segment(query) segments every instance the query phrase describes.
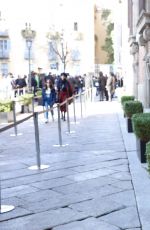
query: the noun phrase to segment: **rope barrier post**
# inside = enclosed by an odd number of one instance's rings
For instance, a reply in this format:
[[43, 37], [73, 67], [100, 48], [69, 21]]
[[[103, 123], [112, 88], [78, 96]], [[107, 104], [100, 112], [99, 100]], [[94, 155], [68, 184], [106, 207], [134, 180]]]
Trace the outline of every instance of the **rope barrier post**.
[[67, 117], [67, 121], [68, 133], [70, 133], [70, 123], [69, 110], [69, 106], [68, 99], [67, 98], [66, 103]]
[[73, 107], [74, 119], [75, 125], [76, 123], [76, 116], [75, 103], [75, 96], [73, 94]]
[[82, 102], [82, 93], [80, 93], [80, 100], [81, 112], [81, 119], [83, 117], [83, 113]]
[[39, 135], [38, 120], [38, 114], [36, 111], [34, 114], [34, 121], [35, 135], [36, 150], [37, 156], [37, 164], [39, 170], [41, 166], [40, 151], [40, 146]]
[[40, 145], [39, 134], [38, 119], [38, 112], [34, 112], [33, 117], [34, 121], [35, 137], [36, 150], [37, 156], [37, 165], [35, 165], [28, 168], [32, 170], [36, 170], [39, 169], [37, 170], [44, 169], [45, 169], [49, 167], [49, 165], [41, 165], [40, 150]]
[[32, 99], [32, 113], [34, 113], [34, 96]]
[[5, 213], [11, 211], [15, 208], [13, 205], [2, 205], [1, 198], [2, 197], [1, 194], [1, 177], [0, 180], [0, 214]]
[[15, 136], [17, 136], [17, 131], [16, 118], [16, 110], [15, 101], [13, 101], [13, 114], [14, 124], [14, 128]]
[[60, 111], [60, 105], [58, 102], [57, 106], [58, 116], [58, 129], [59, 141], [59, 145], [62, 146], [62, 137], [61, 128], [61, 124]]

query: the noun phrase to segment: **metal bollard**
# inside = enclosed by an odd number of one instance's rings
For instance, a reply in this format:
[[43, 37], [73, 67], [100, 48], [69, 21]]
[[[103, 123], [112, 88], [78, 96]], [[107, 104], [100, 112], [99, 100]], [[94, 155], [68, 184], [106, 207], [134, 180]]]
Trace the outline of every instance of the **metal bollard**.
[[36, 150], [37, 156], [37, 164], [39, 170], [41, 167], [40, 152], [40, 148], [39, 135], [38, 120], [38, 114], [36, 111], [34, 114], [34, 121], [35, 135]]
[[83, 117], [83, 113], [82, 102], [82, 93], [80, 93], [80, 100], [81, 112], [81, 119]]
[[15, 101], [13, 101], [13, 114], [14, 124], [14, 128], [15, 136], [17, 136], [17, 131], [16, 118], [16, 112]]
[[34, 113], [34, 96], [32, 99], [32, 113]]
[[50, 166], [48, 165], [41, 165], [40, 152], [40, 147], [39, 134], [38, 119], [38, 112], [34, 112], [33, 117], [34, 121], [35, 135], [36, 152], [37, 154], [37, 165], [30, 166], [29, 169], [34, 170], [38, 170], [36, 169], [40, 170], [42, 169], [46, 169]]
[[76, 116], [75, 103], [75, 96], [73, 94], [73, 107], [74, 119], [75, 125], [76, 123]]
[[60, 111], [60, 105], [58, 102], [57, 106], [58, 116], [58, 129], [59, 141], [59, 145], [62, 146], [62, 139], [61, 128], [61, 124]]
[[66, 103], [67, 117], [67, 121], [68, 133], [70, 133], [70, 123], [69, 110], [69, 106], [68, 99], [66, 100], [67, 102]]

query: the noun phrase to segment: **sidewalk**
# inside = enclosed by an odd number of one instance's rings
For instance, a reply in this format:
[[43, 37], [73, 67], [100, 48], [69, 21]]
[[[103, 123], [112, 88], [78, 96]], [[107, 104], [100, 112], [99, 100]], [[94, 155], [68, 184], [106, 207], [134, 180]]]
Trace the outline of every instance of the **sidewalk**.
[[117, 101], [107, 102], [100, 102], [97, 97], [96, 101], [88, 105], [87, 111], [83, 118], [77, 117], [77, 124], [71, 124], [71, 133], [67, 134], [67, 122], [62, 122], [63, 144], [65, 146], [58, 147], [58, 138], [57, 121], [44, 124], [42, 114], [39, 118], [39, 124], [41, 151], [41, 163], [50, 166], [43, 170], [30, 170], [28, 167], [36, 164], [36, 157], [33, 120], [32, 118], [18, 126], [18, 130], [22, 135], [15, 137], [9, 136], [15, 130], [11, 129], [0, 134], [0, 172], [2, 191], [2, 204], [7, 204], [16, 206], [14, 210], [6, 213], [0, 214], [0, 230], [88, 230], [150, 230], [150, 207], [149, 203], [150, 197], [150, 179], [145, 169], [139, 162], [136, 155], [135, 139], [134, 134], [126, 132], [126, 123], [120, 105]]

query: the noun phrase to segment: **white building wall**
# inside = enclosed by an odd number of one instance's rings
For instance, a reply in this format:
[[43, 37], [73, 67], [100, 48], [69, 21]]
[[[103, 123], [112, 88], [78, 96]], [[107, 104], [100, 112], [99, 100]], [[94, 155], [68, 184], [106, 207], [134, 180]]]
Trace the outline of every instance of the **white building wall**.
[[[52, 25], [59, 29], [63, 28], [66, 34], [69, 39], [70, 46], [78, 46], [80, 50], [81, 54], [81, 59], [80, 66], [78, 62], [76, 68], [68, 64], [66, 71], [71, 72], [71, 74], [75, 74], [77, 72], [81, 74], [90, 72], [94, 72], [94, 7], [93, 0], [78, 0], [72, 1], [66, 0], [60, 1], [62, 0], [50, 0], [36, 1], [36, 6], [34, 0], [29, 0], [23, 1], [15, 0], [11, 2], [9, 0], [5, 0], [1, 6], [2, 13], [3, 17], [7, 19], [8, 23], [9, 34], [11, 42], [10, 58], [9, 63], [9, 72], [17, 74], [28, 74], [28, 60], [24, 60], [25, 41], [22, 37], [21, 30], [25, 29], [25, 22], [31, 22], [31, 28], [36, 31], [36, 36], [33, 42], [33, 47], [34, 59], [32, 60], [31, 67], [34, 71], [37, 71], [39, 66], [44, 71], [50, 71], [50, 63], [48, 59], [48, 41], [46, 35]], [[79, 42], [75, 42], [72, 35], [73, 31], [73, 26], [74, 22], [78, 22], [79, 32], [83, 33], [83, 40]]]

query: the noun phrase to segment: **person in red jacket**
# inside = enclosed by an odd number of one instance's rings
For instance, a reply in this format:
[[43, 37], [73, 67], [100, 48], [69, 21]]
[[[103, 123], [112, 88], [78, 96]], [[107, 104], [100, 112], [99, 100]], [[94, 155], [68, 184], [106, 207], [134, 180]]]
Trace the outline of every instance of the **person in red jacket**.
[[[58, 102], [61, 103], [65, 101], [65, 100], [73, 95], [73, 88], [70, 82], [67, 78], [67, 74], [65, 73], [61, 73], [61, 77], [58, 88]], [[62, 118], [65, 121], [66, 107], [66, 103], [61, 106], [60, 107]], [[71, 99], [69, 102], [70, 105], [71, 101]]]

